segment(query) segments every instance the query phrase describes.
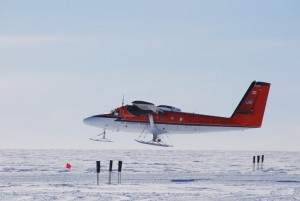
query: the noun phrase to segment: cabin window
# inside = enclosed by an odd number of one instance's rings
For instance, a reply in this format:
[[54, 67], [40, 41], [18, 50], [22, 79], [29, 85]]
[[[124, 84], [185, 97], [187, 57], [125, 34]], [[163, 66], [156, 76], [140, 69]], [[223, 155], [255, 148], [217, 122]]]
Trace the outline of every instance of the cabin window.
[[182, 117], [180, 117], [180, 122], [183, 122], [184, 118]]
[[171, 120], [173, 120], [174, 122], [175, 118], [174, 115], [173, 117], [172, 115]]

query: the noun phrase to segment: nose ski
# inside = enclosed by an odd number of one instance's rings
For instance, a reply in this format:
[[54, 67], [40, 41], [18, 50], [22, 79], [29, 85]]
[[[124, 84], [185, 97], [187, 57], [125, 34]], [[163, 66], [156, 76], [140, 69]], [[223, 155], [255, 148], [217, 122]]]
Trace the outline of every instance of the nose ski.
[[94, 137], [90, 138], [89, 139], [93, 141], [108, 142], [114, 142], [106, 138], [106, 129], [104, 129], [103, 132]]

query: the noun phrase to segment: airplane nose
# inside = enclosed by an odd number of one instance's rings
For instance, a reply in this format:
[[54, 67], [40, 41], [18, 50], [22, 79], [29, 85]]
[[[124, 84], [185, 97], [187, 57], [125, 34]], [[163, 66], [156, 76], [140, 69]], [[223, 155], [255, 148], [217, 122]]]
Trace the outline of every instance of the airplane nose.
[[98, 119], [97, 117], [91, 116], [93, 117], [88, 117], [83, 120], [84, 124], [90, 125], [93, 126], [95, 125]]
[[106, 116], [100, 115], [96, 115], [94, 116], [88, 117], [84, 119], [83, 118], [83, 123], [88, 125], [100, 128], [108, 128], [115, 123], [113, 122], [118, 118], [111, 118]]

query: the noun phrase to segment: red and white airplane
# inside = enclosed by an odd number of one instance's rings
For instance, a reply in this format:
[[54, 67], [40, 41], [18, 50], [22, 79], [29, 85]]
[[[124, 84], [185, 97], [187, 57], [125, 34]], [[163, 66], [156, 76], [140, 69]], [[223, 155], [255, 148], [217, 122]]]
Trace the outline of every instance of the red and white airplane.
[[165, 146], [172, 146], [165, 143], [165, 138], [163, 137], [167, 134], [188, 134], [212, 132], [244, 130], [252, 128], [257, 128], [261, 127], [270, 87], [270, 83], [260, 82], [253, 81], [242, 99], [233, 113], [231, 117], [221, 117], [190, 113], [183, 112], [179, 109], [175, 107], [164, 105], [155, 106], [154, 104], [142, 101], [135, 101], [130, 105], [122, 106], [117, 108], [108, 114], [102, 114], [89, 117], [84, 119], [85, 124], [101, 128], [103, 129], [103, 132], [97, 136], [103, 135], [98, 139], [91, 139], [98, 141], [110, 141], [105, 138], [105, 130], [141, 133], [140, 138], [144, 138], [146, 137], [141, 135], [152, 134], [152, 139], [147, 141], [139, 139], [136, 139], [137, 142], [154, 145]]

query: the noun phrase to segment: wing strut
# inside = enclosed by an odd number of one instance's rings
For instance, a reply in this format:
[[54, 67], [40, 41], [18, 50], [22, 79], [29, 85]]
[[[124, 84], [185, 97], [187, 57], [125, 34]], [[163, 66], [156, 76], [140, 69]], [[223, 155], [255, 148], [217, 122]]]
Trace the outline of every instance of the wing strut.
[[149, 120], [150, 124], [151, 132], [153, 135], [153, 140], [151, 141], [155, 141], [153, 142], [157, 141], [157, 136], [158, 136], [157, 132], [157, 128], [155, 124], [154, 125], [153, 115], [151, 114], [149, 114]]

